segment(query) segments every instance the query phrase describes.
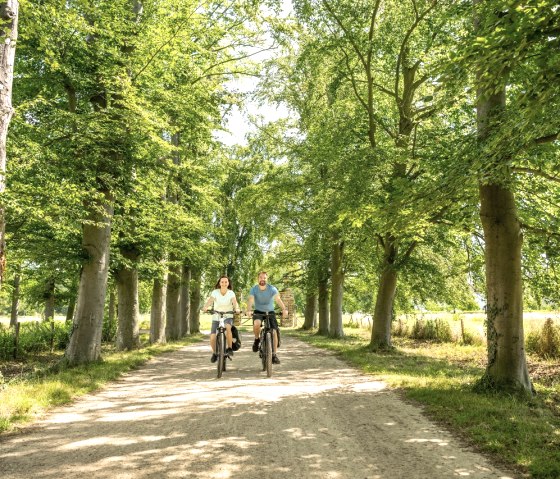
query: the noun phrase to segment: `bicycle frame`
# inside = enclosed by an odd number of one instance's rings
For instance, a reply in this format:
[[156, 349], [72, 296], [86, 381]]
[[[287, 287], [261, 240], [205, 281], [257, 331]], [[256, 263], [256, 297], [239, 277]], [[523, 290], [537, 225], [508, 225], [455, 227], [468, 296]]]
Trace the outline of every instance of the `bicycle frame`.
[[271, 377], [272, 373], [272, 362], [273, 348], [274, 328], [271, 327], [270, 320], [271, 313], [275, 313], [275, 311], [269, 311], [265, 312], [253, 313], [253, 318], [261, 320], [261, 328], [259, 336], [260, 340], [259, 347], [259, 356], [262, 361], [262, 371], [266, 371], [267, 377]]

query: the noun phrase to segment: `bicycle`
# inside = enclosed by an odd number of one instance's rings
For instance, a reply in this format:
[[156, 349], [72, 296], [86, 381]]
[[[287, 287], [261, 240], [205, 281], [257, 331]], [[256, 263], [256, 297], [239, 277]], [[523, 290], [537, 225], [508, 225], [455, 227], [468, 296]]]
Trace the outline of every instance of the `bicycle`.
[[270, 325], [270, 321], [271, 313], [275, 313], [275, 311], [268, 311], [266, 312], [253, 313], [253, 317], [261, 320], [261, 328], [259, 336], [259, 356], [262, 362], [262, 371], [266, 371], [267, 377], [271, 377], [272, 373], [273, 340], [273, 333], [274, 329]]
[[226, 363], [227, 359], [231, 360], [230, 356], [226, 354], [227, 343], [226, 340], [226, 329], [224, 321], [224, 316], [228, 315], [232, 315], [235, 313], [232, 311], [225, 311], [225, 312], [213, 310], [207, 310], [211, 314], [215, 314], [219, 315], [219, 322], [216, 333], [216, 355], [218, 356], [217, 365], [217, 378], [221, 378], [223, 373], [226, 369]]

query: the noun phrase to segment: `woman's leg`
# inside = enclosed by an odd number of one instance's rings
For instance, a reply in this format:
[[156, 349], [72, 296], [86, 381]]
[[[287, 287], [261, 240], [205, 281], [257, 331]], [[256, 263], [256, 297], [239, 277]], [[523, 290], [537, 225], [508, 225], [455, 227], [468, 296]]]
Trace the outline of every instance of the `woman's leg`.
[[226, 324], [226, 338], [227, 348], [231, 349], [232, 347], [232, 336], [231, 325], [227, 323]]
[[216, 334], [214, 333], [213, 332], [210, 336], [210, 343], [212, 351], [215, 355], [216, 351]]

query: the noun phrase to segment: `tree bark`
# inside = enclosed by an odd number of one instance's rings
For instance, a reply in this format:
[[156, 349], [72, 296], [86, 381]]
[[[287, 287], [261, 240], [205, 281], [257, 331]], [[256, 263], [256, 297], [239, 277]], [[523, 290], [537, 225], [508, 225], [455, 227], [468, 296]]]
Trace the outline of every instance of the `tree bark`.
[[200, 316], [201, 294], [201, 271], [193, 269], [192, 274], [191, 282], [192, 286], [191, 293], [190, 318], [190, 330], [191, 334], [200, 333]]
[[[117, 315], [117, 300], [116, 296], [115, 285], [113, 284], [110, 288], [109, 293], [108, 316], [108, 325], [109, 331], [113, 331], [113, 327], [114, 327]], [[111, 338], [111, 341], [115, 339]]]
[[305, 307], [304, 314], [304, 322], [302, 326], [302, 330], [309, 330], [313, 329], [316, 325], [317, 317], [317, 295], [315, 291], [308, 291], [306, 295]]
[[12, 299], [11, 303], [10, 326], [15, 326], [17, 322], [18, 318], [18, 313], [20, 293], [20, 287], [21, 275], [18, 269], [14, 275], [13, 286]]
[[[16, 43], [18, 32], [18, 22], [19, 4], [17, 0], [9, 0], [0, 3], [0, 196], [2, 196], [5, 190], [6, 160], [7, 162], [6, 148], [8, 128], [14, 111], [12, 105], [12, 91]], [[0, 288], [2, 285], [6, 268], [5, 217], [5, 210], [3, 200], [0, 204]]]
[[329, 332], [329, 301], [328, 278], [328, 273], [327, 275], [323, 275], [319, 278], [318, 293], [318, 303], [319, 323], [318, 334], [320, 335], [327, 336]]
[[45, 321], [54, 320], [55, 308], [55, 281], [52, 277], [47, 280], [45, 287], [44, 297], [45, 301], [44, 314], [43, 318]]
[[117, 329], [116, 347], [118, 351], [136, 349], [140, 347], [139, 326], [138, 274], [137, 267], [138, 252], [136, 250], [128, 251], [121, 251], [121, 255], [127, 260], [125, 264], [121, 265], [115, 276], [117, 287], [118, 306], [117, 313], [118, 324]]
[[165, 277], [158, 277], [154, 279], [152, 294], [150, 326], [150, 343], [153, 344], [157, 343], [164, 344], [166, 341], [165, 333], [166, 325], [165, 306], [166, 302], [166, 281]]
[[181, 291], [180, 308], [180, 316], [179, 325], [180, 337], [190, 334], [190, 329], [189, 325], [190, 321], [190, 286], [192, 273], [190, 266], [184, 265], [182, 269]]
[[330, 319], [329, 336], [336, 338], [340, 338], [344, 336], [343, 326], [342, 307], [343, 296], [344, 276], [343, 265], [344, 245], [344, 241], [337, 241], [332, 245], [331, 265], [331, 290], [330, 313]]
[[76, 304], [76, 300], [75, 296], [72, 296], [68, 303], [67, 311], [65, 321], [67, 322], [71, 322], [73, 318]]
[[109, 250], [111, 231], [111, 221], [113, 214], [112, 197], [106, 192], [103, 201], [97, 201], [88, 207], [89, 213], [88, 220], [83, 226], [82, 247], [88, 259], [84, 263], [80, 280], [78, 299], [72, 334], [65, 355], [65, 360], [71, 364], [85, 363], [101, 359], [101, 341], [109, 261]]
[[[179, 323], [180, 305], [180, 298], [181, 286], [180, 282], [182, 269], [181, 265], [175, 265], [169, 270], [166, 301], [166, 341], [180, 339]], [[172, 264], [175, 258], [171, 258]]]
[[397, 256], [397, 249], [395, 245], [394, 240], [391, 236], [387, 235], [385, 239], [385, 244], [383, 260], [383, 267], [379, 281], [374, 312], [372, 333], [369, 347], [370, 350], [389, 349], [392, 347], [391, 334], [391, 329], [392, 313], [397, 283], [397, 272], [395, 266], [395, 260]]

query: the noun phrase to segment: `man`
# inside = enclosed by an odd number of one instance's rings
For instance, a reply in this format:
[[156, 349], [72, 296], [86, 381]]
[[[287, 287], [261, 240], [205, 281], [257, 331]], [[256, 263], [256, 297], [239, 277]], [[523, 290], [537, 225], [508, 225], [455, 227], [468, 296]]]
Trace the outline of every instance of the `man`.
[[258, 283], [251, 288], [247, 304], [247, 314], [249, 317], [252, 313], [252, 308], [254, 303], [253, 328], [255, 339], [252, 348], [253, 352], [257, 352], [259, 348], [259, 337], [261, 324], [261, 320], [258, 313], [273, 312], [270, 316], [270, 323], [273, 329], [273, 351], [272, 362], [275, 364], [281, 364], [277, 355], [278, 339], [277, 331], [278, 327], [274, 311], [274, 300], [282, 309], [282, 317], [288, 317], [288, 311], [280, 296], [277, 288], [267, 283], [268, 275], [266, 271], [261, 271], [258, 275]]

